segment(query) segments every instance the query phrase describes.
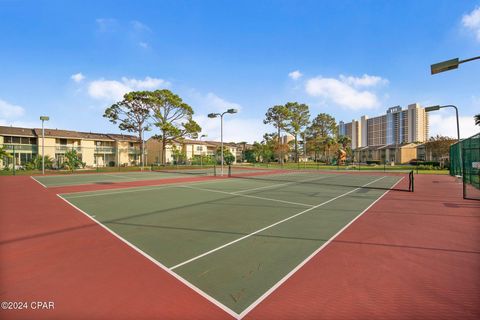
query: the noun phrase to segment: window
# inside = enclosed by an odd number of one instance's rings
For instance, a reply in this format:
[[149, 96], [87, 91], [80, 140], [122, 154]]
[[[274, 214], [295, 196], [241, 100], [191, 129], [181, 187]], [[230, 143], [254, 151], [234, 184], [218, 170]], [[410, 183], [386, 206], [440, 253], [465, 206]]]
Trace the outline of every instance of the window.
[[11, 137], [12, 139], [12, 143], [16, 143], [19, 144], [20, 142], [20, 137]]
[[203, 147], [201, 146], [197, 146], [196, 150], [199, 151], [203, 151]]
[[67, 145], [67, 139], [59, 139], [59, 144], [62, 145]]
[[26, 137], [22, 137], [20, 138], [21, 140], [21, 144], [30, 144], [30, 138]]
[[4, 143], [12, 143], [12, 137], [10, 136], [5, 136], [4, 139]]

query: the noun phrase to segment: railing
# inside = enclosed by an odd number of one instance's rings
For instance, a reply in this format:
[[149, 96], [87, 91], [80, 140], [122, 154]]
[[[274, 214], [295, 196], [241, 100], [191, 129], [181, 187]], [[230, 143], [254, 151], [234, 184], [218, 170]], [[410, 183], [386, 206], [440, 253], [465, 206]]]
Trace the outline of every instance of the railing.
[[[139, 146], [138, 148], [134, 147], [129, 147], [128, 149], [128, 153], [131, 154], [141, 154], [142, 152], [141, 148]], [[145, 154], [147, 154], [147, 150], [146, 149], [144, 150]]]
[[0, 145], [0, 147], [3, 147], [7, 152], [20, 151], [28, 151], [33, 153], [37, 153], [38, 149], [38, 146], [36, 145], [31, 145], [13, 144], [3, 144], [5, 145]]
[[115, 148], [110, 146], [97, 146], [95, 149], [95, 153], [107, 153], [112, 154], [116, 152]]
[[[62, 146], [57, 145], [56, 147], [55, 145], [55, 152], [58, 153], [64, 153], [68, 151], [74, 150], [80, 153], [81, 153], [82, 149], [81, 147], [76, 146], [60, 145]], [[46, 147], [47, 149], [47, 146]]]

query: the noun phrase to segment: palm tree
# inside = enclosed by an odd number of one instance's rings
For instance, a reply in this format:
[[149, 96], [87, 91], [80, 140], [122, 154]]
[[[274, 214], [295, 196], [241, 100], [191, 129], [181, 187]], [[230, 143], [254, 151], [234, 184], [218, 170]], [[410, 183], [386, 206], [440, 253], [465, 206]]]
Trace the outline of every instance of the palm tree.
[[480, 126], [480, 114], [478, 114], [474, 116], [475, 122], [475, 124]]
[[4, 147], [0, 147], [0, 159], [5, 157], [9, 158], [13, 156], [12, 155], [6, 151]]

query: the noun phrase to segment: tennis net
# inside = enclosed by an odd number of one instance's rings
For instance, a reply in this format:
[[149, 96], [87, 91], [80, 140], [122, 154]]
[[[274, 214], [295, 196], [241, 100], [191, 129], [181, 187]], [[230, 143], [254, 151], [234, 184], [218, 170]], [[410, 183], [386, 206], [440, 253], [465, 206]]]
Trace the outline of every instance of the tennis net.
[[150, 168], [151, 172], [156, 172], [162, 174], [176, 174], [195, 175], [200, 176], [204, 175], [209, 176], [216, 176], [216, 166], [154, 166], [153, 164]]
[[[310, 170], [277, 170], [273, 169], [251, 170], [236, 170], [230, 166], [228, 169], [228, 176], [232, 178], [245, 179], [252, 179], [257, 181], [290, 185], [297, 184], [316, 186], [349, 187], [369, 189], [375, 189], [414, 192], [414, 171], [402, 172], [333, 172]], [[373, 184], [368, 184], [369, 181], [373, 181], [378, 179], [380, 181]]]

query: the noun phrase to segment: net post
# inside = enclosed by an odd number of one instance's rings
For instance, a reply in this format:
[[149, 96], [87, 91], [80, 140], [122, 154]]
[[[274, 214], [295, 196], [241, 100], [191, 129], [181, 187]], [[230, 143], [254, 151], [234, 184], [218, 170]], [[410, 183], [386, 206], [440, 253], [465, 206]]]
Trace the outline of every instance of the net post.
[[228, 177], [231, 177], [232, 176], [231, 171], [232, 167], [231, 169], [231, 165], [229, 165], [228, 168]]
[[409, 192], [414, 192], [414, 172], [412, 169], [409, 173]]
[[216, 176], [217, 175], [216, 172], [216, 164], [214, 164], [213, 167], [213, 175]]

